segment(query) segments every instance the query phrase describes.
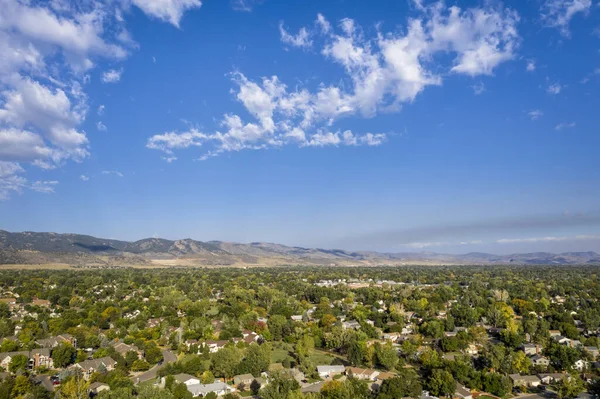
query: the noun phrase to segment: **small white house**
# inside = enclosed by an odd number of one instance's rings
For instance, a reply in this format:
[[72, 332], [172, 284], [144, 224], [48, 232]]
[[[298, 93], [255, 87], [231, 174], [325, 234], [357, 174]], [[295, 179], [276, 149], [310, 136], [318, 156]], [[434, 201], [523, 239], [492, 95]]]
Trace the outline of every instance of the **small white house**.
[[319, 365], [321, 366], [317, 366], [317, 370], [320, 377], [324, 379], [332, 377], [335, 375], [343, 374], [345, 371], [345, 367], [342, 365]]

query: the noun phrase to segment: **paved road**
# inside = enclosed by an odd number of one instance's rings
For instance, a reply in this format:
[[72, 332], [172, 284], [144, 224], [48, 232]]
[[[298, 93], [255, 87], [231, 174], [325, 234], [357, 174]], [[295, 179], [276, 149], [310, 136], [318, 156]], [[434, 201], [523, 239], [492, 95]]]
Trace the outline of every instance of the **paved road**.
[[147, 371], [137, 376], [131, 377], [132, 380], [135, 384], [155, 379], [159, 370], [163, 368], [167, 363], [172, 363], [176, 361], [178, 356], [169, 350], [163, 350], [162, 352], [164, 359], [163, 363], [159, 365], [155, 365], [154, 367]]

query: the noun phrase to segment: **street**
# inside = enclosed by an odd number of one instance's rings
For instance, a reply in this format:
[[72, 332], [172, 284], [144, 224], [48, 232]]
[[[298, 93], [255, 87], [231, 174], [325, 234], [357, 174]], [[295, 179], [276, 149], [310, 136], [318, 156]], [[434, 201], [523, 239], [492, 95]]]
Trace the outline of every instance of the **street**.
[[171, 363], [177, 361], [177, 356], [171, 351], [166, 349], [162, 351], [164, 359], [162, 364], [156, 365], [149, 370], [137, 376], [132, 376], [131, 379], [135, 384], [155, 379], [159, 370], [163, 368], [167, 363]]

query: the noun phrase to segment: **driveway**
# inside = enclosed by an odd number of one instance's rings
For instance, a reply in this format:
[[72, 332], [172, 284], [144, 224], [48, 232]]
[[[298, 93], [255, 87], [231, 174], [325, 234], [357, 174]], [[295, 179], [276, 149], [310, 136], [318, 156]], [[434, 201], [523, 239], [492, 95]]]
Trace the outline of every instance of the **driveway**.
[[177, 361], [177, 355], [171, 351], [166, 349], [162, 351], [164, 359], [162, 364], [156, 365], [149, 370], [139, 375], [131, 377], [131, 380], [136, 384], [147, 381], [151, 380], [156, 379], [158, 371], [164, 367], [168, 363], [172, 363]]

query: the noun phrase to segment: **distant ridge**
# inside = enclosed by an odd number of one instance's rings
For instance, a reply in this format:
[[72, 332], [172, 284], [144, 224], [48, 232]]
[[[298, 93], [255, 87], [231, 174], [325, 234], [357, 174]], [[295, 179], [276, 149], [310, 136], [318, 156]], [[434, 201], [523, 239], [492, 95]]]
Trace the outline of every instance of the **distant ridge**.
[[568, 252], [557, 254], [542, 252], [499, 255], [475, 252], [458, 255], [427, 252], [385, 253], [297, 247], [293, 247], [272, 243], [253, 242], [248, 244], [218, 241], [201, 242], [192, 239], [170, 240], [158, 238], [148, 238], [133, 242], [98, 238], [88, 235], [35, 232], [11, 232], [0, 230], [0, 264], [36, 264], [55, 263], [84, 266], [147, 265], [186, 266], [269, 265], [294, 264], [321, 265], [354, 265], [409, 264], [454, 265], [458, 264], [473, 265], [513, 264], [524, 265], [555, 265], [600, 264], [600, 255], [594, 252]]

